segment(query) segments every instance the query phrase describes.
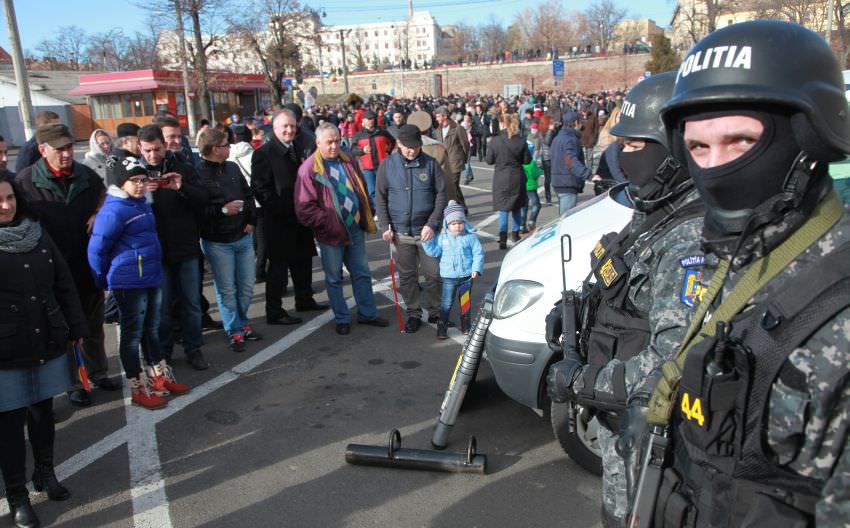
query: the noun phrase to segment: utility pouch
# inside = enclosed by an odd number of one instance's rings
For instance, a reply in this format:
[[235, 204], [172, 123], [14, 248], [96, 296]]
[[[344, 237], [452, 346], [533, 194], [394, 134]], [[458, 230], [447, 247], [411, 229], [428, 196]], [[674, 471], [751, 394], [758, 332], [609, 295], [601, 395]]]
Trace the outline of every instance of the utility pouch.
[[[686, 441], [704, 451], [707, 455], [717, 457], [733, 457], [739, 450], [738, 441], [742, 434], [744, 408], [739, 403], [745, 398], [749, 380], [749, 363], [747, 350], [732, 341], [726, 340], [719, 344], [716, 336], [700, 341], [690, 352], [684, 366], [678, 400], [678, 411], [681, 417], [681, 432]], [[716, 354], [721, 354], [728, 359], [726, 367], [716, 367]]]

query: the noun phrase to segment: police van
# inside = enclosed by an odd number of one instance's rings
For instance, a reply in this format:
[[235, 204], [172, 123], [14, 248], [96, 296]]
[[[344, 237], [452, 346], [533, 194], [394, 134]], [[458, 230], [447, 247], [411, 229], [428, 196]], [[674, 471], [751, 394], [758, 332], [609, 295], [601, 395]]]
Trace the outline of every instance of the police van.
[[500, 389], [512, 399], [550, 417], [555, 435], [564, 450], [580, 465], [590, 471], [601, 475], [596, 420], [579, 408], [575, 409], [575, 425], [571, 433], [568, 422], [571, 415], [568, 404], [552, 404], [546, 393], [546, 376], [549, 366], [563, 357], [556, 357], [545, 342], [545, 317], [560, 298], [564, 275], [568, 289], [578, 289], [590, 271], [590, 252], [603, 234], [622, 230], [631, 219], [633, 211], [622, 185], [578, 205], [554, 221], [540, 228], [512, 248], [503, 259], [495, 292], [492, 322], [489, 327], [485, 343], [486, 355]]

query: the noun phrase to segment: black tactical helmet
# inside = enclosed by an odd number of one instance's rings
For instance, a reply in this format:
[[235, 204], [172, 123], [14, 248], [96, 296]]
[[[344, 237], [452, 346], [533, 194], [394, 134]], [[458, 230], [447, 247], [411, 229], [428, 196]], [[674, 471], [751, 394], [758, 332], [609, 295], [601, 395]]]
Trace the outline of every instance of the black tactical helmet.
[[[819, 35], [797, 24], [779, 21], [759, 20], [730, 25], [705, 37], [691, 49], [679, 70], [672, 97], [662, 108], [662, 117], [669, 131], [673, 130], [684, 111], [690, 107], [726, 103], [753, 103], [774, 104], [799, 110], [822, 144], [834, 151], [850, 153], [850, 127], [841, 70], [831, 49]], [[817, 149], [817, 141], [810, 138], [799, 145], [805, 150]]]
[[610, 129], [610, 134], [621, 137], [652, 140], [669, 148], [667, 135], [660, 111], [662, 107], [670, 98], [673, 92], [676, 76], [675, 70], [654, 75], [640, 82], [630, 90], [623, 100], [617, 124]]

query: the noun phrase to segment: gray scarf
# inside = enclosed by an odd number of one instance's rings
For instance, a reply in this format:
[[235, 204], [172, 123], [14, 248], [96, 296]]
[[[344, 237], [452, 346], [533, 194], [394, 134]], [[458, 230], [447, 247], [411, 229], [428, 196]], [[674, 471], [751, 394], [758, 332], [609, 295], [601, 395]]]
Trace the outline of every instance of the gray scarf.
[[11, 224], [5, 227], [0, 227], [0, 252], [11, 253], [25, 253], [31, 251], [38, 243], [41, 237], [42, 231], [40, 224], [25, 217], [21, 222], [15, 225]]

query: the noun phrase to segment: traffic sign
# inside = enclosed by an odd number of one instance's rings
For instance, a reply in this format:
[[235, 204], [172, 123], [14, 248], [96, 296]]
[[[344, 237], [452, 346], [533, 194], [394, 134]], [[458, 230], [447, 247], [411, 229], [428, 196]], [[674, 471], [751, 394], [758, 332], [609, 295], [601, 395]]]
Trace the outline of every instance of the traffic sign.
[[553, 61], [553, 75], [554, 79], [559, 80], [563, 80], [564, 78], [565, 64], [563, 60], [557, 59]]

